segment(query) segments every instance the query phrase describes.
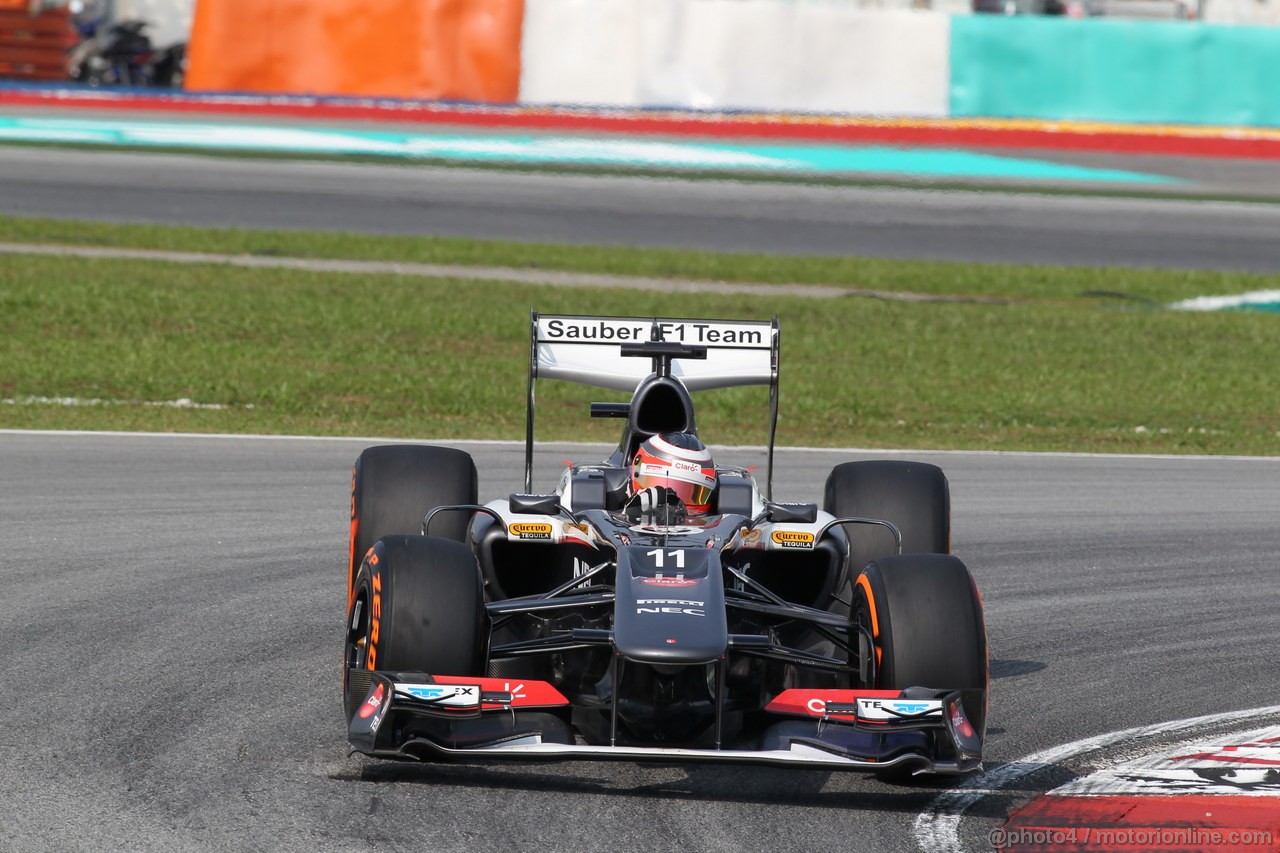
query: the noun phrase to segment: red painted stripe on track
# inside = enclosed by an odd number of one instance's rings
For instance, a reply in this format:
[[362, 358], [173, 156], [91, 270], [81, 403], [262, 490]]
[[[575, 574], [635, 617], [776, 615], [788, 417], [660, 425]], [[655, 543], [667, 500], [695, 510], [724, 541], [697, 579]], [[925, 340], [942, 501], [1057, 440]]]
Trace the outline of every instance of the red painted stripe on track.
[[1077, 851], [1234, 851], [1248, 850], [1275, 851], [1280, 843], [1280, 809], [1274, 796], [1210, 795], [1062, 796], [1049, 794], [1041, 797], [1013, 813], [994, 839], [1001, 853], [1031, 853]]
[[621, 112], [490, 106], [468, 107], [409, 102], [342, 103], [300, 98], [204, 97], [81, 92], [77, 90], [0, 90], [0, 106], [48, 106], [206, 115], [270, 116], [308, 119], [419, 123], [424, 125], [677, 136], [729, 139], [764, 139], [836, 144], [854, 143], [933, 147], [1030, 149], [1280, 160], [1280, 134], [1248, 129], [1132, 126], [992, 120], [886, 120], [810, 116]]
[[1179, 758], [1213, 761], [1223, 763], [1244, 764], [1270, 766], [1280, 766], [1280, 760], [1206, 753], [1184, 756]]

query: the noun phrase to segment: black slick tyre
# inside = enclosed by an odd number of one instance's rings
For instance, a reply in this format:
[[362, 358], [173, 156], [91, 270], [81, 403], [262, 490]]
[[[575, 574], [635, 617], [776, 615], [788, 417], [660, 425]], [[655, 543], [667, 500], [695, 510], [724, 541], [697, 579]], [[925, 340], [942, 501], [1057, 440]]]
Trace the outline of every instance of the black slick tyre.
[[[353, 467], [348, 582], [349, 595], [353, 588], [357, 571], [368, 549], [385, 536], [393, 534], [419, 534], [425, 514], [433, 507], [454, 504], [476, 504], [478, 491], [476, 467], [469, 453], [451, 448], [411, 445], [386, 445], [366, 448]], [[462, 542], [465, 537], [470, 513], [457, 512], [440, 515], [432, 523], [430, 534]]]
[[915, 554], [877, 559], [867, 566], [854, 582], [851, 634], [858, 628], [873, 637], [874, 666], [866, 660], [860, 662], [863, 672], [876, 671], [873, 681], [863, 686], [875, 689], [929, 688], [938, 690], [979, 689], [984, 692], [965, 696], [964, 711], [977, 732], [984, 732], [989, 668], [986, 630], [980, 595], [968, 570], [960, 560], [952, 555]]
[[344, 702], [348, 718], [365, 695], [363, 690], [351, 688], [353, 670], [410, 671], [441, 675], [484, 675], [491, 626], [484, 604], [481, 575], [473, 552], [465, 544], [438, 537], [395, 535], [380, 539], [365, 557], [358, 572], [348, 616], [344, 660]]
[[[824, 492], [824, 510], [838, 517], [854, 516], [887, 520], [899, 528], [903, 538], [903, 553], [949, 553], [951, 549], [950, 502], [949, 484], [941, 469], [933, 464], [888, 460], [850, 462], [836, 466], [827, 479]], [[844, 528], [850, 542], [849, 568], [855, 574], [875, 558], [896, 555], [896, 545], [891, 532], [882, 526], [855, 525]]]

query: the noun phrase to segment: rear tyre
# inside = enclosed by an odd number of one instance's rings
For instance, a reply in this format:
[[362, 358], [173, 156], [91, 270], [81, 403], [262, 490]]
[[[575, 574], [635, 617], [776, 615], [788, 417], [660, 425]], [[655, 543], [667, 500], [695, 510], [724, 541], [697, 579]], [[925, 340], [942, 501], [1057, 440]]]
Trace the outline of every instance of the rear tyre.
[[[851, 636], [856, 636], [854, 627], [864, 630], [872, 637], [876, 676], [865, 688], [902, 690], [911, 686], [938, 689], [982, 689], [981, 697], [966, 696], [962, 707], [980, 737], [985, 728], [988, 669], [987, 637], [980, 595], [968, 570], [958, 558], [949, 555], [915, 554], [877, 559], [865, 568], [854, 583]], [[860, 660], [861, 669], [870, 672], [870, 660]], [[886, 778], [896, 778], [892, 771], [886, 771]]]
[[[949, 553], [951, 548], [949, 484], [941, 469], [928, 463], [877, 460], [844, 463], [835, 467], [827, 479], [824, 495], [824, 509], [837, 517], [857, 516], [887, 520], [898, 526], [903, 538], [903, 553]], [[897, 554], [896, 544], [890, 530], [879, 526], [857, 525], [844, 528], [850, 541], [849, 569], [856, 573], [874, 559]]]
[[487, 656], [490, 624], [484, 604], [480, 571], [472, 550], [462, 543], [432, 536], [389, 536], [376, 543], [361, 564], [348, 614], [344, 661], [344, 703], [348, 719], [364, 696], [364, 691], [351, 689], [351, 673], [356, 670], [411, 671], [442, 675], [484, 675]]
[[[452, 504], [476, 504], [478, 491], [476, 467], [470, 455], [463, 451], [441, 447], [406, 445], [387, 445], [366, 448], [353, 467], [348, 583], [348, 599], [353, 589], [357, 571], [368, 549], [388, 534], [420, 534], [424, 516], [433, 507]], [[461, 542], [465, 539], [470, 513], [455, 512], [440, 515], [432, 523], [431, 534]]]

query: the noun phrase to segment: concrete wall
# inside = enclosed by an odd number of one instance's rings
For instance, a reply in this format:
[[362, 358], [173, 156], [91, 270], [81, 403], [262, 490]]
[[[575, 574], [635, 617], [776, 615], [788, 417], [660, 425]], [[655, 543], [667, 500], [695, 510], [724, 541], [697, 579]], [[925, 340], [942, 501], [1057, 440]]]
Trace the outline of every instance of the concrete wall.
[[520, 101], [531, 104], [677, 108], [922, 117], [1001, 117], [1129, 122], [1280, 126], [1280, 86], [1274, 85], [1274, 63], [1280, 55], [1280, 28], [1222, 26], [1197, 22], [988, 15], [951, 15], [923, 10], [865, 10], [846, 0], [527, 0], [523, 35]]
[[927, 11], [867, 11], [840, 0], [527, 0], [522, 47], [521, 102], [540, 104], [569, 104], [925, 116], [943, 116], [947, 111], [949, 16]]
[[[1256, 26], [1232, 26], [1198, 22], [955, 14], [966, 10], [969, 0], [526, 0], [511, 43], [502, 49], [513, 69], [510, 87], [473, 96], [477, 99], [540, 105], [764, 111], [898, 117], [999, 117], [1153, 123], [1280, 126], [1280, 86], [1274, 85], [1274, 60], [1280, 56], [1280, 27], [1255, 25], [1280, 22], [1280, 0], [1185, 0], [1210, 20], [1246, 21]], [[161, 45], [184, 38], [195, 10], [238, 5], [257, 14], [283, 0], [198, 0], [136, 0], [116, 0], [118, 16], [152, 20], [154, 40]], [[258, 42], [284, 43], [280, 24], [293, 14], [247, 23], [235, 16], [215, 51], [193, 49], [193, 65], [219, 72], [237, 65], [237, 52], [251, 51]], [[410, 25], [420, 14], [387, 15], [385, 0], [366, 8], [351, 0], [359, 27], [330, 27], [323, 32], [363, 31], [375, 7], [395, 31], [387, 51], [346, 51], [357, 57], [424, 53], [441, 38], [438, 27]], [[302, 83], [272, 83], [272, 91], [473, 98], [461, 90], [332, 88], [323, 74], [313, 73]], [[270, 75], [256, 66], [232, 81], [214, 75], [202, 88], [252, 90]], [[332, 52], [309, 37], [296, 45], [301, 54], [319, 62]], [[471, 7], [475, 0], [400, 0], [407, 6]], [[293, 8], [316, 9], [321, 4], [292, 0]], [[281, 54], [278, 60], [291, 69], [298, 61]]]

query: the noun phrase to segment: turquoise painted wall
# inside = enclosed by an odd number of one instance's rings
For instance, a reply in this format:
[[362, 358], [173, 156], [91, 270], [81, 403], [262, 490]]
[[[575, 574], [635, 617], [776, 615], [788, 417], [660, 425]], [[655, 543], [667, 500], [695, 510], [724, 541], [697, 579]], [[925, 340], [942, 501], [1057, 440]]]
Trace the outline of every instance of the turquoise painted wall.
[[972, 15], [952, 19], [950, 105], [952, 117], [1011, 117], [1153, 123], [1280, 126], [1280, 28], [1223, 26], [1198, 23]]

